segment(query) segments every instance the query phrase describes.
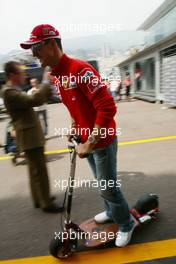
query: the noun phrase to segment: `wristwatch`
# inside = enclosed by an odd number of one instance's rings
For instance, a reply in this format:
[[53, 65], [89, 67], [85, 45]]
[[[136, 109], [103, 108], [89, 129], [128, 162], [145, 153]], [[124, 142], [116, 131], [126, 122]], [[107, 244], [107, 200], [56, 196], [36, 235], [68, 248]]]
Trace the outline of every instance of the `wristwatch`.
[[89, 143], [93, 144], [97, 144], [98, 142], [95, 138], [95, 137], [92, 133], [90, 136], [89, 134], [88, 141]]

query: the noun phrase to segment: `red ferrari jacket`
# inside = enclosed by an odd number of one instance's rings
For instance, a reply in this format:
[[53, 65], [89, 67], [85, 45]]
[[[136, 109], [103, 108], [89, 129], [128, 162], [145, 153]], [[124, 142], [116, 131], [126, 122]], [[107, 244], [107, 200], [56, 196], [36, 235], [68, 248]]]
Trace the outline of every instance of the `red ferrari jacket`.
[[78, 133], [81, 137], [82, 143], [86, 141], [89, 135], [93, 130], [95, 124], [101, 126], [101, 137], [100, 141], [96, 144], [95, 148], [102, 148], [108, 145], [112, 142], [116, 135], [116, 125], [114, 120], [114, 116], [116, 112], [116, 107], [113, 99], [109, 93], [108, 93], [106, 85], [101, 82], [101, 78], [98, 72], [89, 64], [83, 61], [71, 58], [64, 54], [56, 67], [52, 69], [51, 75], [55, 76], [55, 83], [58, 87], [62, 98], [62, 102], [65, 104], [69, 111], [72, 118], [75, 120]]

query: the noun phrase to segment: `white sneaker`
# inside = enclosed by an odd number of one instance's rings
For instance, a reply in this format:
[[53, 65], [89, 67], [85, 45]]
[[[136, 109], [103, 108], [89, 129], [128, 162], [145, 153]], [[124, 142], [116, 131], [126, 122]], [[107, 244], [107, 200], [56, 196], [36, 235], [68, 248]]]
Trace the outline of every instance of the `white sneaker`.
[[137, 223], [135, 222], [132, 228], [129, 232], [125, 232], [119, 231], [117, 232], [117, 236], [115, 241], [115, 245], [118, 247], [124, 247], [130, 242], [132, 235], [132, 234], [134, 230], [137, 225]]
[[102, 224], [107, 222], [108, 221], [112, 220], [109, 216], [108, 218], [106, 211], [103, 212], [98, 214], [94, 217], [94, 220], [98, 223]]

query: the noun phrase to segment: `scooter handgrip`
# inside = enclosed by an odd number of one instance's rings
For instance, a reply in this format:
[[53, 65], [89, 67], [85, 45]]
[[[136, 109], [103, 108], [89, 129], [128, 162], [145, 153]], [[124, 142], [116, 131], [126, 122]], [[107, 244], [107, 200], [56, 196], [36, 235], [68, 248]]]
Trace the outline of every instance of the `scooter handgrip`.
[[[71, 139], [71, 141], [74, 145], [75, 146], [79, 145], [81, 142], [80, 137], [76, 136], [73, 136]], [[90, 154], [86, 154], [82, 156], [85, 158], [89, 156], [89, 155]]]
[[73, 135], [75, 136], [71, 137], [71, 141], [74, 145], [75, 146], [76, 146], [81, 143], [81, 140], [79, 136]]

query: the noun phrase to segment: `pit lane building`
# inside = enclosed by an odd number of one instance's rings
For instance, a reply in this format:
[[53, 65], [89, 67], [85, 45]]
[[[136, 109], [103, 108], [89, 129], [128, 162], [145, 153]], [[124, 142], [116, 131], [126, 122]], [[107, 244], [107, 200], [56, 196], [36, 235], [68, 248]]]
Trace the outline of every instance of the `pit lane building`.
[[176, 0], [166, 0], [138, 29], [146, 32], [145, 37], [145, 43], [142, 49], [126, 59], [117, 65], [120, 67], [122, 78], [124, 77], [126, 72], [129, 72], [132, 82], [132, 93], [133, 97], [139, 98], [153, 102], [158, 101], [163, 101], [171, 106], [176, 106]]

